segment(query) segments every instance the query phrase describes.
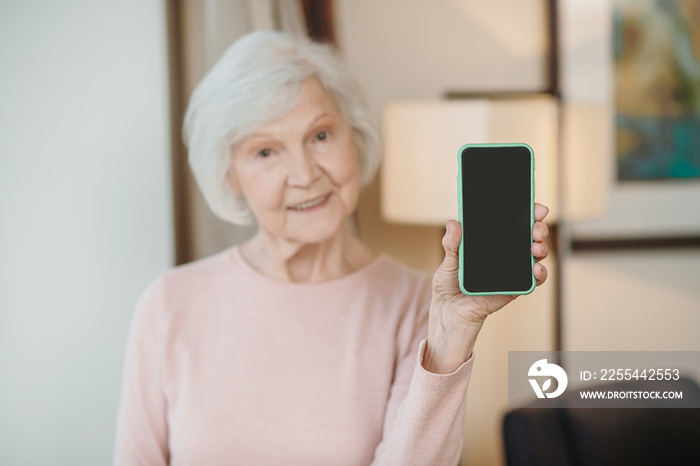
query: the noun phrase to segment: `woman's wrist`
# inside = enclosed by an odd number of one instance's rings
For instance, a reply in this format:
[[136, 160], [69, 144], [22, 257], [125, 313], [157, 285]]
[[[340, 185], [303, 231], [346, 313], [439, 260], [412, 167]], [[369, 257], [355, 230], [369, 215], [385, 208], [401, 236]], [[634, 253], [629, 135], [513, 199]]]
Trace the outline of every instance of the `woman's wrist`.
[[[475, 343], [483, 322], [468, 323], [455, 314], [453, 317], [443, 317], [441, 321], [430, 320], [429, 325], [428, 338], [423, 359], [423, 366], [427, 371], [440, 374], [452, 373], [471, 357]], [[451, 313], [431, 312], [431, 316], [450, 316]]]

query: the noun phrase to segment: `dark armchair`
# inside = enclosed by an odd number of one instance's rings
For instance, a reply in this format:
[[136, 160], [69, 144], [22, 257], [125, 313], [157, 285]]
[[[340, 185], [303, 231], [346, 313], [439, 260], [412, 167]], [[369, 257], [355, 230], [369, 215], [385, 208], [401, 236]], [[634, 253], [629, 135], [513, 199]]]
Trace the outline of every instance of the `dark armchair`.
[[[576, 402], [577, 391], [572, 391], [557, 398], [562, 408], [536, 408], [537, 403], [508, 412], [504, 418], [503, 431], [507, 462], [508, 466], [530, 466], [553, 465], [561, 466], [690, 465], [700, 465], [700, 408], [571, 408]], [[674, 390], [683, 389], [683, 404], [700, 406], [700, 387], [691, 379], [680, 379], [681, 385], [674, 385]], [[639, 382], [629, 381], [607, 385], [599, 388], [619, 390], [640, 390]]]

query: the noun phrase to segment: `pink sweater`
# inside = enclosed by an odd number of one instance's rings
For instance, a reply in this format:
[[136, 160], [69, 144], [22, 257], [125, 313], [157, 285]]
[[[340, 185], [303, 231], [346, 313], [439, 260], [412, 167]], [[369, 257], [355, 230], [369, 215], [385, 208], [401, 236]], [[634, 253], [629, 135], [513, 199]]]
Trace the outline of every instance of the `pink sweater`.
[[377, 465], [457, 465], [460, 459], [466, 397], [473, 357], [451, 374], [433, 374], [421, 365], [427, 339], [428, 311], [431, 298], [431, 276], [409, 268], [384, 254], [363, 268], [341, 278], [327, 282], [307, 284], [282, 282], [266, 277], [249, 266], [236, 245], [216, 255], [169, 270], [153, 282], [139, 299], [128, 338], [114, 457], [114, 465]]

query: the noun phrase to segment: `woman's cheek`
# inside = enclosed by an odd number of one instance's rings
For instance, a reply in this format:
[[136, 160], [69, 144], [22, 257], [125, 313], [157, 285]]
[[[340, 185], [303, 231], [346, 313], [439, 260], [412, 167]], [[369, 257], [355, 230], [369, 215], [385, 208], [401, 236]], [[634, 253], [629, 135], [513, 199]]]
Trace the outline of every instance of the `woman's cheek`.
[[359, 167], [354, 142], [349, 138], [339, 141], [339, 144], [334, 153], [339, 154], [337, 160], [339, 181], [346, 183], [350, 181], [355, 177], [359, 177]]
[[254, 214], [263, 214], [268, 211], [278, 209], [283, 201], [282, 197], [284, 186], [276, 180], [279, 178], [272, 167], [265, 167], [257, 166], [246, 171], [246, 182], [244, 186], [244, 195]]
[[360, 180], [359, 165], [352, 159], [348, 162], [348, 166], [346, 172], [346, 179], [341, 182], [341, 190], [343, 193], [344, 203], [349, 212], [353, 212], [359, 200]]
[[335, 160], [331, 161], [327, 164], [324, 171], [331, 177], [333, 184], [339, 187], [344, 187], [353, 183], [353, 178], [359, 177], [359, 172], [353, 165], [352, 161], [345, 156], [341, 157], [336, 157]]

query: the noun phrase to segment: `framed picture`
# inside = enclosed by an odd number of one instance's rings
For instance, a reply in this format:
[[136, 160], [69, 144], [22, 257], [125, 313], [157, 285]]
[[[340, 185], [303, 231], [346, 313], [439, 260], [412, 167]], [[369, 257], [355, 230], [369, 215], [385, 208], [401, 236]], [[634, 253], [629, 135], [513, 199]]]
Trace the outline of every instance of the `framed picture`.
[[[700, 26], [697, 21], [700, 10], [700, 0], [675, 1], [663, 0], [561, 0], [559, 13], [561, 37], [561, 87], [564, 106], [586, 105], [599, 108], [601, 132], [612, 128], [612, 136], [604, 146], [606, 165], [596, 168], [599, 188], [589, 194], [593, 197], [599, 196], [601, 189], [606, 193], [605, 207], [600, 212], [572, 220], [573, 240], [689, 240], [700, 245]], [[580, 141], [577, 150], [586, 153], [585, 141]], [[585, 198], [586, 192], [576, 194]]]

